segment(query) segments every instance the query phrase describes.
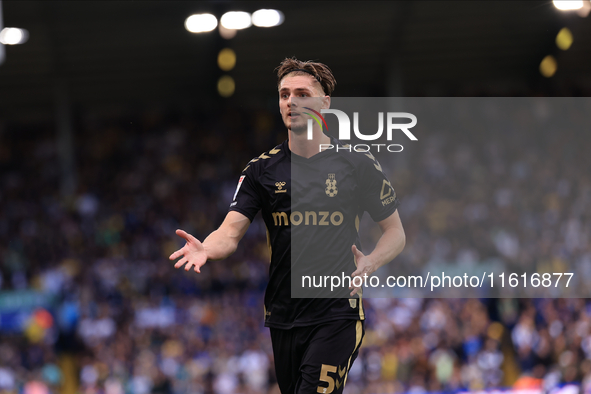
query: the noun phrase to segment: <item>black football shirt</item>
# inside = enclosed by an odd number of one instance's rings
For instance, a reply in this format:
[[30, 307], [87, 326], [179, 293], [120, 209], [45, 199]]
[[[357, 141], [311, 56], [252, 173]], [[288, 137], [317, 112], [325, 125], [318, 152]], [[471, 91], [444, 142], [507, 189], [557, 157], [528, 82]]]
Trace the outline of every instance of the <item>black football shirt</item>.
[[320, 283], [330, 275], [350, 277], [357, 267], [351, 248], [354, 243], [362, 251], [358, 234], [359, 221], [364, 212], [368, 212], [372, 219], [376, 222], [386, 219], [396, 211], [399, 202], [391, 185], [383, 173], [380, 165], [371, 153], [355, 152], [332, 137], [334, 149], [321, 151], [308, 159], [291, 153], [287, 141], [251, 160], [243, 171], [229, 209], [244, 214], [252, 221], [260, 209], [266, 226], [271, 258], [269, 281], [265, 295], [265, 326], [283, 329], [317, 324], [342, 319], [365, 319], [361, 297], [350, 297], [348, 284], [332, 290], [329, 282]]

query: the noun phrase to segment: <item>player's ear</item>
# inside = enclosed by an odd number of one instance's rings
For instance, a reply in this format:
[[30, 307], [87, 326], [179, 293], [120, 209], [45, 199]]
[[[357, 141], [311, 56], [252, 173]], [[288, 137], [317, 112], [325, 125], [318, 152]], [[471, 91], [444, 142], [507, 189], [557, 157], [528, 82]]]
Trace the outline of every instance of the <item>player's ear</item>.
[[327, 95], [322, 98], [322, 109], [330, 109], [331, 97]]

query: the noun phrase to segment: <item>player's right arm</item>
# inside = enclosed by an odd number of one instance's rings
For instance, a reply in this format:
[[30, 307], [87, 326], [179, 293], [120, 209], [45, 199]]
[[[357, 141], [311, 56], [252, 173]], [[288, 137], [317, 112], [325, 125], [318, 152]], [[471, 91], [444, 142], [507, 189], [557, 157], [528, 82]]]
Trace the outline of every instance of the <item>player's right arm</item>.
[[185, 246], [172, 254], [169, 259], [174, 260], [182, 256], [182, 258], [175, 264], [175, 268], [180, 268], [184, 265], [187, 272], [193, 267], [196, 272], [200, 273], [200, 268], [209, 260], [219, 260], [224, 259], [234, 253], [239, 242], [246, 232], [250, 224], [250, 219], [241, 213], [234, 211], [230, 211], [219, 228], [213, 232], [202, 242], [191, 235], [180, 229], [176, 230], [176, 234], [186, 240]]

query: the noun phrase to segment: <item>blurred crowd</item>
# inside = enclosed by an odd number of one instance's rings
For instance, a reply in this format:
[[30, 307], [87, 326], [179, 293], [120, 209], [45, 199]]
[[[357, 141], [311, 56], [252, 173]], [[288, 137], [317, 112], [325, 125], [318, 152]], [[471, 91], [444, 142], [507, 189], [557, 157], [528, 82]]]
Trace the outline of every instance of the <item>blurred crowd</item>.
[[[201, 240], [222, 223], [242, 169], [249, 160], [287, 138], [280, 119], [270, 111], [242, 111], [231, 106], [219, 113], [185, 113], [157, 108], [131, 114], [111, 116], [87, 115], [76, 120], [74, 139], [75, 191], [63, 194], [60, 147], [53, 126], [6, 126], [0, 133], [0, 294], [40, 291], [48, 302], [25, 316], [10, 314], [10, 307], [0, 302], [0, 393], [85, 393], [89, 394], [208, 393], [224, 394], [277, 393], [268, 329], [263, 327], [262, 298], [266, 284], [269, 258], [263, 222], [257, 217], [234, 255], [227, 260], [207, 263], [200, 274], [174, 269], [167, 256], [184, 244], [173, 232], [180, 227]], [[407, 248], [388, 269], [459, 264], [466, 267], [493, 260], [509, 271], [526, 266], [541, 272], [577, 270], [581, 287], [591, 275], [591, 182], [588, 176], [591, 158], [586, 152], [580, 121], [589, 108], [551, 108], [538, 103], [530, 116], [519, 110], [506, 117], [494, 103], [479, 112], [457, 109], [458, 129], [427, 123], [414, 148], [405, 157], [377, 156], [401, 199], [400, 213], [407, 235]], [[591, 392], [591, 304], [583, 299], [527, 299], [505, 298], [466, 299], [377, 298], [364, 300], [367, 318], [364, 345], [348, 376], [346, 394], [419, 393], [509, 387], [549, 389], [568, 382], [579, 382]], [[7, 321], [22, 318], [22, 330], [14, 329]], [[376, 241], [375, 230], [365, 234]]]

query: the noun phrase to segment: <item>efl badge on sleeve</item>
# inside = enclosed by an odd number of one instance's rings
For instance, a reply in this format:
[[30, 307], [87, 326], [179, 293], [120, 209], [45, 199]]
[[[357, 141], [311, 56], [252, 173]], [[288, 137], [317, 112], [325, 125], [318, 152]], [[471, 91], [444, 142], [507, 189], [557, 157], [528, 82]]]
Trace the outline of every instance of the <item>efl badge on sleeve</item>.
[[233, 199], [234, 202], [236, 198], [236, 197], [241, 186], [245, 177], [245, 175], [242, 175], [239, 180], [235, 193]]

